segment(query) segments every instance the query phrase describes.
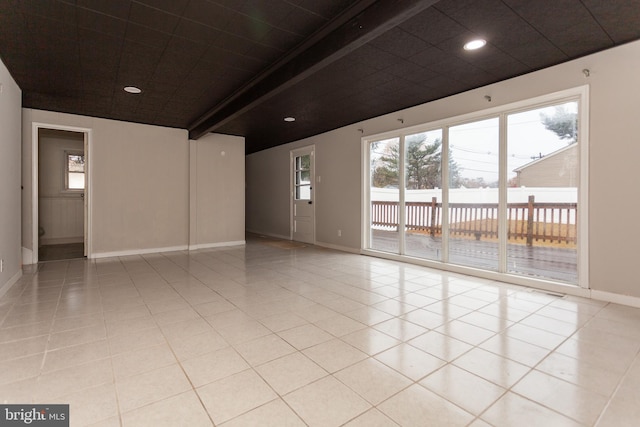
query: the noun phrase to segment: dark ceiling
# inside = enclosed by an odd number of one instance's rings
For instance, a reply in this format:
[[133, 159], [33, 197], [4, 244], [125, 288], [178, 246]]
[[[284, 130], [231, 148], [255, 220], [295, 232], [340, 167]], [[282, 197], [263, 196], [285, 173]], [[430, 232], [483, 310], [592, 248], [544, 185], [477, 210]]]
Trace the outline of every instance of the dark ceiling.
[[[23, 107], [188, 129], [192, 139], [211, 132], [245, 136], [247, 154], [543, 68], [640, 38], [640, 0], [159, 0], [0, 0], [0, 56], [23, 92]], [[489, 42], [482, 50], [467, 52], [462, 47], [466, 41], [479, 35]], [[136, 96], [123, 92], [123, 86], [138, 86], [144, 91]], [[295, 123], [283, 122], [285, 116], [295, 116]]]

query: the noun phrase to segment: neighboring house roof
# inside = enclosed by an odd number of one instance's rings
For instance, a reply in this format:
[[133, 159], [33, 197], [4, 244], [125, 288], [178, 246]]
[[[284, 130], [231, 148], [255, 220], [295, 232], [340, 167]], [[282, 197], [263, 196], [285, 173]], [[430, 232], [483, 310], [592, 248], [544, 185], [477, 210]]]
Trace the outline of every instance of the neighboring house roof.
[[553, 157], [561, 154], [572, 149], [577, 148], [577, 143], [572, 143], [560, 149], [550, 153], [544, 156], [545, 157], [538, 158], [513, 170], [514, 172], [519, 173], [525, 169], [540, 163], [547, 162]]

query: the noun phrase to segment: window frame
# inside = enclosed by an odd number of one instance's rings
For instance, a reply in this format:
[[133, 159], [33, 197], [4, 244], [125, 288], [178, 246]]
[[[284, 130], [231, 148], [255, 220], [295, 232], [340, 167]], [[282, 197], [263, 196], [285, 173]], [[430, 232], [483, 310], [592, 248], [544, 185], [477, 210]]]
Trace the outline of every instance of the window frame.
[[[64, 184], [63, 191], [71, 193], [84, 193], [86, 188], [86, 157], [84, 151], [72, 150], [64, 150]], [[69, 156], [81, 156], [85, 161], [84, 165], [85, 165], [84, 169], [82, 173], [84, 176], [84, 180], [85, 186], [82, 188], [69, 188], [69, 173], [78, 173], [69, 171]]]

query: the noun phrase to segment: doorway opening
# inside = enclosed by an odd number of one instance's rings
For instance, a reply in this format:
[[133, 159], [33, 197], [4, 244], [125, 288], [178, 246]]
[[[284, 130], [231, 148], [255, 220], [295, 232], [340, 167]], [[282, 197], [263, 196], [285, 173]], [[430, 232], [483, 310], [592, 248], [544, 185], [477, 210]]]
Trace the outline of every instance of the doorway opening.
[[88, 153], [89, 137], [90, 133], [88, 129], [83, 129], [34, 124], [33, 135], [33, 263], [84, 258], [90, 254], [88, 226], [89, 180]]

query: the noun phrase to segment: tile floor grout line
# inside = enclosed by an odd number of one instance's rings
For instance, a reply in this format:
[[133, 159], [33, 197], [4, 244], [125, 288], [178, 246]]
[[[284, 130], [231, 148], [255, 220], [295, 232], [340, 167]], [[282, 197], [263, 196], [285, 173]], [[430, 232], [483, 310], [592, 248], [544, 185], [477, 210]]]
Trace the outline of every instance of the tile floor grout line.
[[[529, 401], [542, 406], [558, 414], [566, 417], [580, 424], [584, 424], [582, 422], [558, 411], [558, 410], [548, 406], [541, 402], [538, 402], [512, 389], [515, 387], [521, 382], [531, 373], [538, 370], [536, 368], [541, 365], [544, 361], [556, 352], [563, 344], [567, 342], [583, 328], [587, 325], [585, 324], [579, 328], [552, 349], [548, 350], [548, 354], [535, 364], [534, 366], [530, 367], [529, 371], [515, 382], [507, 391], [515, 394]], [[587, 391], [591, 391], [586, 388], [578, 384], [575, 384], [564, 379], [554, 376], [556, 375], [547, 374], [543, 371], [538, 371], [544, 374], [548, 375], [558, 380], [579, 388]], [[524, 320], [539, 311], [540, 309], [523, 319]], [[604, 407], [599, 416], [604, 415]], [[540, 329], [543, 331], [548, 332], [544, 330]]]
[[619, 379], [616, 386], [611, 394], [608, 398], [606, 403], [593, 425], [598, 426], [603, 417], [612, 403], [614, 398], [618, 393], [621, 388], [624, 381], [628, 376], [630, 372], [636, 363], [639, 363], [640, 357], [640, 348], [636, 353], [633, 361], [629, 365], [625, 371]]
[[[379, 333], [397, 342], [390, 347], [372, 353], [366, 352], [366, 358], [342, 367], [335, 372], [329, 372], [324, 368], [304, 353], [304, 349], [299, 349], [294, 346], [295, 350], [289, 354], [280, 356], [273, 360], [296, 354], [306, 358], [319, 367], [327, 374], [320, 378], [287, 393], [293, 393], [309, 385], [331, 377], [360, 397], [368, 403], [367, 399], [340, 379], [337, 374], [363, 361], [376, 361], [403, 378], [408, 378], [408, 385], [386, 398], [383, 403], [413, 386], [424, 388], [445, 401], [473, 416], [471, 422], [478, 420], [509, 393], [513, 393], [526, 401], [531, 402], [555, 414], [561, 414], [556, 410], [538, 401], [516, 393], [513, 389], [552, 355], [557, 354], [557, 350], [570, 339], [574, 339], [578, 333], [588, 327], [597, 316], [608, 304], [602, 306], [584, 322], [568, 335], [557, 335], [564, 338], [553, 349], [541, 348], [547, 353], [533, 364], [526, 364], [526, 372], [513, 384], [507, 388], [478, 415], [460, 406], [445, 396], [419, 383], [431, 375], [450, 366], [456, 366], [455, 361], [475, 350], [482, 350], [496, 357], [500, 357], [519, 364], [523, 364], [505, 355], [481, 348], [487, 341], [505, 333], [512, 326], [521, 325], [538, 330], [542, 333], [549, 334], [554, 334], [547, 325], [571, 323], [559, 318], [549, 317], [545, 315], [554, 313], [539, 313], [544, 309], [552, 306], [553, 300], [547, 300], [544, 304], [540, 304], [540, 300], [532, 300], [522, 299], [530, 305], [525, 316], [513, 321], [505, 328], [489, 328], [489, 324], [474, 324], [472, 318], [464, 318], [470, 314], [479, 313], [499, 319], [507, 319], [507, 317], [496, 316], [480, 311], [501, 301], [507, 304], [509, 297], [521, 292], [510, 288], [507, 294], [489, 302], [480, 298], [484, 303], [473, 308], [470, 303], [465, 306], [466, 300], [453, 301], [456, 297], [461, 296], [474, 297], [466, 294], [478, 290], [482, 290], [496, 287], [503, 289], [499, 283], [487, 283], [483, 282], [474, 286], [470, 286], [465, 289], [456, 287], [454, 292], [448, 293], [446, 297], [432, 301], [428, 300], [426, 295], [420, 294], [419, 283], [411, 286], [408, 292], [393, 296], [389, 295], [379, 295], [385, 299], [380, 300], [376, 297], [372, 299], [366, 299], [367, 293], [371, 295], [376, 294], [373, 290], [380, 286], [374, 287], [371, 281], [371, 275], [374, 270], [380, 270], [385, 265], [396, 267], [396, 263], [388, 264], [370, 263], [365, 260], [354, 258], [355, 262], [350, 265], [351, 259], [341, 258], [336, 265], [336, 270], [339, 274], [328, 276], [342, 279], [336, 282], [331, 278], [322, 278], [318, 275], [306, 285], [305, 291], [294, 285], [294, 280], [304, 269], [308, 270], [312, 267], [325, 268], [337, 257], [323, 258], [315, 260], [307, 254], [317, 256], [317, 251], [309, 250], [299, 251], [295, 262], [281, 261], [284, 254], [272, 255], [265, 251], [238, 251], [234, 250], [206, 251], [193, 254], [183, 251], [156, 255], [139, 257], [162, 282], [178, 296], [178, 300], [197, 313], [197, 319], [203, 320], [215, 331], [215, 327], [210, 316], [206, 317], [194, 307], [198, 305], [189, 292], [189, 283], [193, 281], [201, 284], [220, 297], [224, 301], [232, 305], [237, 312], [250, 317], [252, 321], [268, 330], [267, 336], [280, 337], [281, 330], [276, 332], [263, 323], [264, 313], [281, 313], [283, 309], [274, 307], [286, 307], [286, 299], [291, 298], [302, 298], [316, 306], [331, 311], [331, 316], [326, 319], [338, 319], [343, 316], [356, 322], [361, 322], [356, 318], [348, 315], [358, 310], [343, 310], [351, 304], [363, 304], [362, 309], [374, 309], [375, 304], [386, 302], [388, 319], [364, 323], [362, 328], [356, 331], [369, 331]], [[490, 333], [486, 338], [479, 341], [474, 339], [472, 343], [462, 340], [465, 345], [470, 345], [467, 349], [449, 360], [445, 360], [443, 365], [419, 378], [413, 379], [408, 377], [396, 368], [387, 364], [376, 357], [385, 352], [399, 347], [405, 344], [410, 346], [418, 351], [425, 351], [409, 343], [411, 340], [430, 333], [437, 333], [447, 340], [457, 339], [457, 332], [448, 332], [441, 329], [437, 330], [449, 324], [460, 325], [464, 324], [480, 328]], [[169, 340], [167, 334], [170, 329], [164, 329], [159, 325], [170, 326], [176, 324], [175, 319], [168, 323], [158, 321], [159, 316], [154, 316], [149, 306], [150, 300], [140, 293], [141, 288], [128, 264], [129, 258], [118, 257], [114, 260], [121, 266], [120, 271], [111, 264], [112, 260], [98, 265], [93, 263], [96, 267], [96, 278], [107, 278], [107, 282], [118, 281], [118, 275], [122, 273], [127, 275], [129, 286], [136, 290], [142, 304], [146, 309], [155, 326], [161, 334], [175, 361], [188, 381], [190, 387], [197, 395], [201, 406], [211, 421], [213, 421], [194, 385]], [[444, 319], [443, 315], [424, 309], [433, 304], [449, 304], [453, 307], [459, 307], [465, 314], [448, 317], [442, 324], [432, 328], [427, 327], [419, 322], [406, 320], [405, 317], [410, 313], [422, 310]], [[56, 306], [53, 317], [50, 321], [45, 350], [45, 356], [49, 349], [54, 325], [57, 319], [58, 313], [65, 296], [65, 285], [71, 278], [71, 264], [67, 263], [65, 267], [66, 272], [56, 298]], [[404, 334], [399, 335], [396, 331], [388, 326], [377, 326], [383, 323], [392, 321], [414, 325], [425, 328], [424, 332], [414, 337], [409, 338]], [[285, 403], [287, 408], [302, 419], [302, 414], [298, 414], [268, 382], [259, 373], [256, 368], [237, 348], [240, 342], [233, 344], [225, 341], [239, 356], [248, 366], [258, 377]], [[616, 388], [608, 398], [606, 406], [599, 412], [597, 422], [602, 418], [634, 365], [638, 359], [638, 348], [625, 373], [616, 376], [617, 380]], [[304, 325], [313, 325], [331, 336], [330, 341], [335, 340], [359, 351], [359, 349], [343, 339], [345, 335], [337, 335], [319, 326], [325, 320], [304, 318]], [[230, 283], [231, 288], [243, 289], [247, 293], [237, 297], [233, 296], [226, 290], [224, 294], [216, 292], [215, 279]], [[312, 289], [324, 292], [334, 292], [336, 286], [342, 286], [343, 291], [336, 294], [331, 300], [323, 299], [319, 295], [315, 300], [307, 297], [315, 293]], [[457, 280], [469, 280], [464, 277], [454, 276], [441, 284], [435, 284], [431, 281], [426, 282], [422, 289], [426, 289], [446, 286], [453, 283]], [[110, 357], [111, 377], [115, 389], [115, 377], [114, 356], [112, 352], [113, 345], [107, 334]], [[404, 304], [403, 299], [408, 298], [412, 294], [416, 294], [416, 305], [410, 304], [411, 308], [398, 305], [400, 310], [393, 309], [393, 304]], [[101, 323], [106, 331], [107, 318], [104, 314], [104, 293], [99, 292], [102, 317]], [[585, 390], [590, 390], [579, 384], [548, 374], [557, 380]], [[378, 405], [369, 404], [369, 409], [364, 410], [361, 414], [351, 414], [348, 422], [359, 417], [373, 408], [377, 410]], [[273, 400], [233, 416], [230, 420], [275, 401]], [[609, 327], [615, 326], [617, 315], [613, 312], [602, 318], [611, 320], [615, 323]], [[539, 347], [520, 337], [510, 337], [517, 342]], [[494, 383], [464, 368], [457, 368], [490, 383]], [[523, 323], [529, 319], [544, 321], [540, 325]], [[46, 361], [43, 356], [38, 377], [42, 377], [42, 370]], [[119, 422], [124, 423], [123, 413], [118, 408]], [[28, 287], [24, 283], [19, 295], [23, 295], [27, 291]], [[20, 299], [15, 297], [12, 301], [11, 311]], [[116, 389], [115, 396], [120, 409], [120, 396]], [[600, 322], [596, 327], [605, 328], [609, 324]], [[32, 287], [37, 287], [37, 279], [31, 279]], [[255, 295], [258, 302], [261, 298], [265, 302], [257, 303], [252, 300]], [[583, 312], [580, 308], [576, 307], [575, 313]], [[286, 310], [286, 313], [294, 314], [294, 310]], [[266, 286], [270, 291], [259, 291]], [[108, 290], [111, 286], [98, 288]], [[391, 416], [381, 411], [386, 418]], [[591, 314], [591, 309], [583, 311]], [[269, 262], [278, 262], [273, 266]], [[280, 272], [280, 267], [287, 267]], [[283, 331], [298, 327], [293, 326]], [[415, 281], [420, 281], [416, 278], [411, 279]], [[382, 285], [386, 286], [399, 286], [397, 285]], [[563, 311], [566, 307], [559, 307]], [[5, 322], [6, 315], [1, 322]], [[81, 317], [83, 322], [86, 317]], [[137, 262], [135, 258], [131, 262]], [[537, 309], [534, 305], [540, 305]]]

